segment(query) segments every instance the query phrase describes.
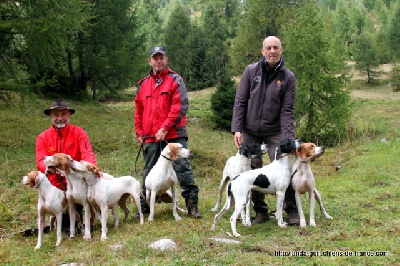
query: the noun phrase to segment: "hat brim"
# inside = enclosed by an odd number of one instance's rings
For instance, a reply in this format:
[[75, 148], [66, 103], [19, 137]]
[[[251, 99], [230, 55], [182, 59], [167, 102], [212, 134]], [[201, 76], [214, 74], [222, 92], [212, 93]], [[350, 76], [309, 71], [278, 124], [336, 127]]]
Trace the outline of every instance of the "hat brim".
[[[48, 115], [48, 116], [50, 115], [50, 111], [53, 110], [57, 109], [59, 108], [52, 108], [44, 110], [44, 114]], [[75, 113], [75, 110], [73, 109], [59, 109], [61, 110], [66, 110], [70, 111], [70, 113], [71, 115]]]
[[161, 54], [166, 55], [166, 52], [162, 51], [156, 51], [149, 56], [152, 57], [157, 54]]

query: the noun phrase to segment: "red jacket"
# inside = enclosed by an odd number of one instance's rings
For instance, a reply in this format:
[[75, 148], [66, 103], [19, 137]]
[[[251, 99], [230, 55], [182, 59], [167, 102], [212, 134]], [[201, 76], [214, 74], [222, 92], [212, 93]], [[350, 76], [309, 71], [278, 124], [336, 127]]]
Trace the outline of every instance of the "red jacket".
[[135, 113], [134, 115], [135, 129], [137, 137], [143, 136], [151, 138], [145, 138], [145, 143], [157, 141], [154, 137], [157, 132], [161, 127], [168, 131], [165, 140], [183, 137], [188, 138], [186, 127], [186, 116], [189, 106], [186, 88], [182, 77], [167, 67], [166, 70], [158, 75], [151, 70], [148, 76], [138, 82], [138, 87], [135, 99]]
[[[50, 156], [56, 153], [64, 153], [70, 155], [75, 161], [85, 160], [97, 166], [95, 155], [93, 151], [88, 137], [85, 131], [81, 128], [72, 124], [68, 124], [65, 128], [57, 129], [53, 126], [38, 135], [36, 142], [36, 159], [37, 169], [42, 172], [46, 172], [46, 167], [43, 162], [44, 156]], [[59, 183], [63, 182], [66, 188], [66, 182], [65, 177], [56, 176], [55, 174], [47, 174], [49, 181], [58, 188], [63, 189], [63, 185]]]

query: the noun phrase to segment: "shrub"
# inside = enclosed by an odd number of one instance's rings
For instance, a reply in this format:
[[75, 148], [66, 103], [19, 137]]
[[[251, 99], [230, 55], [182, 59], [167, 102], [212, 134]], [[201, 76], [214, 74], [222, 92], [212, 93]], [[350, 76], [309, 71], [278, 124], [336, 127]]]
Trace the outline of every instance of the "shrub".
[[211, 96], [211, 108], [213, 115], [213, 121], [216, 129], [227, 130], [225, 131], [230, 131], [231, 125], [232, 114], [235, 96], [236, 90], [236, 82], [227, 75], [223, 75], [220, 84], [217, 88], [216, 92]]

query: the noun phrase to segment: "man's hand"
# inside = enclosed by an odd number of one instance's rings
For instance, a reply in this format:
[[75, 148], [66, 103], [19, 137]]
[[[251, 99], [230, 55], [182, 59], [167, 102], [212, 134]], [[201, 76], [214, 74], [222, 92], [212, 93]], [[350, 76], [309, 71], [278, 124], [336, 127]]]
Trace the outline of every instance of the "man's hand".
[[242, 143], [241, 136], [242, 138], [242, 136], [241, 132], [235, 132], [234, 137], [234, 142], [235, 146], [239, 149]]
[[161, 141], [165, 140], [165, 136], [167, 135], [168, 131], [164, 130], [166, 129], [160, 128], [156, 134], [155, 136], [157, 140]]

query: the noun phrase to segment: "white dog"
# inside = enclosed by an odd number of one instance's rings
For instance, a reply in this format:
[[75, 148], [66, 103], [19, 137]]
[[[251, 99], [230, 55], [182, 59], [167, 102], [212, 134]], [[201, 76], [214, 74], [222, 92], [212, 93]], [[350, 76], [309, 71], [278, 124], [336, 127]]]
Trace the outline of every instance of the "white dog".
[[150, 171], [146, 177], [145, 181], [146, 193], [146, 200], [150, 208], [150, 213], [148, 219], [149, 222], [153, 221], [154, 217], [154, 211], [155, 207], [156, 197], [166, 193], [171, 189], [172, 202], [173, 206], [172, 207], [173, 215], [176, 220], [180, 220], [181, 218], [177, 212], [177, 186], [178, 180], [175, 172], [172, 165], [173, 161], [179, 158], [188, 158], [191, 154], [190, 150], [183, 148], [181, 144], [177, 143], [168, 143], [162, 151], [160, 156], [157, 162]]
[[[140, 204], [140, 196], [141, 192], [140, 187], [140, 183], [133, 176], [123, 176], [111, 179], [102, 178], [102, 174], [97, 167], [90, 163], [85, 161], [78, 162], [73, 160], [71, 163], [71, 168], [80, 173], [87, 183], [88, 189], [87, 197], [89, 202], [97, 216], [100, 217], [102, 228], [101, 240], [107, 239], [107, 227], [108, 209], [110, 208], [113, 210], [115, 221], [114, 227], [117, 227], [119, 223], [119, 218], [115, 207], [118, 203], [121, 206], [126, 206], [126, 201], [129, 196], [131, 196], [137, 207], [140, 219], [140, 224], [143, 224], [143, 215]], [[127, 212], [125, 212], [125, 220], [127, 217]]]
[[306, 227], [306, 222], [301, 203], [300, 195], [308, 192], [309, 196], [308, 200], [310, 208], [310, 226], [316, 226], [315, 219], [314, 209], [315, 201], [315, 197], [319, 205], [321, 211], [327, 219], [333, 219], [326, 211], [322, 203], [321, 197], [315, 186], [315, 181], [313, 173], [310, 166], [310, 161], [312, 162], [323, 154], [325, 150], [324, 147], [319, 147], [312, 143], [303, 143], [300, 147], [296, 152], [296, 158], [292, 166], [292, 176], [291, 183], [293, 188], [295, 192], [296, 203], [300, 219], [300, 227]]
[[[230, 219], [232, 232], [234, 237], [239, 237], [240, 235], [236, 229], [236, 220], [246, 204], [249, 209], [249, 205], [248, 203], [250, 196], [251, 190], [259, 191], [263, 193], [276, 195], [276, 218], [278, 221], [278, 226], [285, 227], [286, 225], [282, 217], [283, 203], [285, 195], [285, 192], [290, 182], [290, 153], [294, 152], [300, 145], [300, 141], [290, 140], [282, 140], [277, 148], [275, 160], [269, 164], [261, 168], [244, 172], [233, 179], [229, 184], [227, 190], [227, 198], [225, 204], [219, 213], [215, 215], [214, 222], [212, 228], [214, 231], [218, 221], [230, 208], [231, 204], [235, 204], [235, 209]], [[246, 220], [241, 222], [246, 226], [251, 226], [250, 215], [250, 209], [246, 210]]]
[[222, 195], [228, 182], [238, 175], [246, 171], [251, 170], [251, 159], [253, 155], [257, 155], [261, 156], [261, 155], [266, 153], [268, 149], [266, 144], [259, 144], [252, 142], [242, 143], [242, 144], [238, 151], [236, 155], [229, 158], [226, 163], [222, 174], [222, 178], [220, 182], [218, 198], [217, 202], [214, 208], [211, 209], [212, 213], [218, 210], [221, 203]]
[[43, 162], [48, 167], [53, 167], [59, 170], [66, 177], [67, 181], [67, 189], [66, 193], [68, 201], [69, 207], [68, 211], [70, 219], [70, 237], [75, 237], [76, 230], [75, 229], [75, 221], [77, 220], [76, 213], [76, 203], [81, 204], [85, 212], [85, 231], [83, 237], [83, 239], [87, 240], [91, 239], [90, 226], [91, 213], [91, 209], [89, 203], [87, 199], [87, 186], [86, 182], [82, 179], [82, 175], [72, 170], [70, 166], [72, 159], [69, 155], [62, 153], [56, 153], [51, 156], [45, 156]]
[[60, 245], [62, 239], [62, 235], [61, 231], [62, 227], [62, 214], [67, 211], [68, 203], [67, 198], [65, 192], [52, 185], [45, 175], [45, 174], [39, 171], [32, 171], [22, 178], [22, 184], [26, 185], [30, 185], [31, 188], [38, 188], [38, 202], [37, 206], [38, 216], [37, 225], [38, 223], [38, 240], [35, 249], [39, 249], [42, 243], [42, 239], [45, 222], [45, 215], [49, 214], [56, 217], [57, 227], [56, 231], [57, 235], [56, 246]]

